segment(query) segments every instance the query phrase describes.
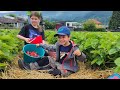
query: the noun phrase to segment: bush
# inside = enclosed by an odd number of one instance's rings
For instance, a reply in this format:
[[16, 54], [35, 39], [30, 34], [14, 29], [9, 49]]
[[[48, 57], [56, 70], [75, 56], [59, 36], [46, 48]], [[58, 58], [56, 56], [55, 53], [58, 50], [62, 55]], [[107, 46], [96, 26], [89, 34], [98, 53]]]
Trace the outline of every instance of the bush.
[[96, 27], [94, 22], [91, 20], [86, 21], [83, 25], [84, 29], [84, 30], [89, 31], [96, 31]]
[[47, 20], [45, 20], [45, 25], [46, 29], [54, 29], [55, 27], [55, 23], [54, 22], [50, 22]]
[[106, 32], [106, 29], [104, 28], [96, 28], [96, 31]]
[[74, 31], [84, 31], [83, 28], [75, 28]]

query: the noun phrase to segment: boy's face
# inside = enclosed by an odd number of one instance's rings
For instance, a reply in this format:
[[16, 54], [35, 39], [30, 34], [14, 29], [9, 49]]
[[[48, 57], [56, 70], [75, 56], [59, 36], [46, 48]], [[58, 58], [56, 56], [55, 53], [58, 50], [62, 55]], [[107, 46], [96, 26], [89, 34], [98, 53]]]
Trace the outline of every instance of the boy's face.
[[58, 35], [58, 40], [59, 44], [64, 46], [68, 45], [68, 44], [70, 40], [70, 36], [64, 35]]

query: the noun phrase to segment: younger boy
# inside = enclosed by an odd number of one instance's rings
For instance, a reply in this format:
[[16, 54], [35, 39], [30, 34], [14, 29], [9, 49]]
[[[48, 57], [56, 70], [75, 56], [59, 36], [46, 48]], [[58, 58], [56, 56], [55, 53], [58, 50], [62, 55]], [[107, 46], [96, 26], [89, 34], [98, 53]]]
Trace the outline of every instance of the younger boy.
[[78, 60], [81, 61], [85, 62], [86, 60], [86, 55], [82, 52], [80, 52], [79, 47], [70, 40], [70, 29], [68, 27], [64, 26], [63, 26], [59, 28], [57, 32], [58, 33], [53, 36], [56, 37], [57, 35], [58, 39], [58, 42], [57, 40], [56, 45], [52, 45], [42, 44], [39, 45], [41, 46], [45, 49], [49, 51], [56, 51], [56, 60], [55, 60], [49, 56], [48, 59], [49, 57], [49, 62], [52, 67], [52, 70], [49, 71], [50, 74], [57, 75], [61, 75], [66, 76], [70, 74], [78, 71], [79, 69], [78, 62], [77, 62]]

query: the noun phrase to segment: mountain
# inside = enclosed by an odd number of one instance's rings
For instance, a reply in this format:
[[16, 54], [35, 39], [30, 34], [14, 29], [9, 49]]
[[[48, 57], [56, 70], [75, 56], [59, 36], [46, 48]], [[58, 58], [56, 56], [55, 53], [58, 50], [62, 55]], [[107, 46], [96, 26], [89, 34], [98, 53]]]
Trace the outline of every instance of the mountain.
[[[112, 11], [42, 11], [41, 10], [42, 14], [44, 20], [55, 21], [73, 21], [82, 22], [88, 19], [93, 18], [97, 19], [98, 20], [104, 24], [108, 24], [110, 18], [112, 14]], [[23, 17], [27, 19], [27, 16], [26, 11], [14, 11], [16, 12], [1, 13], [0, 12], [0, 17], [4, 16], [5, 15], [11, 14], [15, 14], [15, 15]]]
[[112, 11], [44, 11], [42, 12], [44, 19], [46, 19], [50, 21], [73, 21], [82, 22], [88, 19], [96, 19], [104, 24], [108, 24], [109, 21], [111, 16], [112, 16]]
[[91, 11], [43, 11], [42, 14], [44, 19], [49, 19], [51, 21], [57, 20], [58, 21], [73, 21], [75, 17], [79, 16], [82, 17]]
[[[66, 21], [70, 21], [74, 19], [75, 17], [80, 16], [82, 17], [83, 16], [90, 12], [91, 11], [41, 11], [43, 16], [43, 19], [48, 19], [50, 21], [59, 20], [57, 21], [61, 20]], [[3, 15], [14, 14], [18, 16], [21, 16], [27, 18], [26, 11], [16, 11], [14, 12], [0, 13], [0, 17], [5, 16]]]
[[91, 19], [96, 19], [104, 24], [108, 24], [109, 21], [111, 16], [112, 16], [112, 11], [94, 11], [90, 12], [83, 17], [84, 20]]

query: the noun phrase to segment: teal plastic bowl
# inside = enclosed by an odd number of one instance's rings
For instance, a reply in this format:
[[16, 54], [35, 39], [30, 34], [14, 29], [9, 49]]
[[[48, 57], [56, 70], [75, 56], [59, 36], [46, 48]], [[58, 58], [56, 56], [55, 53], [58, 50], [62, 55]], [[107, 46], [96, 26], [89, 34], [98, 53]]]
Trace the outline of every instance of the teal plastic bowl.
[[[29, 63], [34, 62], [41, 59], [44, 55], [45, 54], [45, 50], [41, 47], [36, 47], [36, 45], [34, 44], [28, 44], [24, 46], [23, 49], [23, 56], [24, 62]], [[31, 56], [26, 53], [27, 51], [31, 51], [29, 52], [33, 51], [36, 52], [39, 56], [40, 57], [35, 57]]]

